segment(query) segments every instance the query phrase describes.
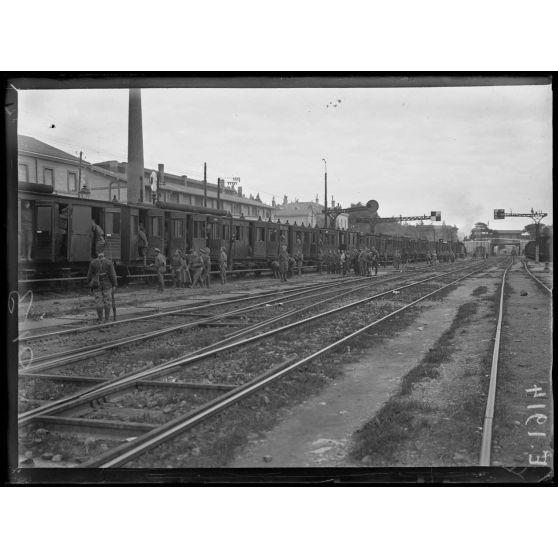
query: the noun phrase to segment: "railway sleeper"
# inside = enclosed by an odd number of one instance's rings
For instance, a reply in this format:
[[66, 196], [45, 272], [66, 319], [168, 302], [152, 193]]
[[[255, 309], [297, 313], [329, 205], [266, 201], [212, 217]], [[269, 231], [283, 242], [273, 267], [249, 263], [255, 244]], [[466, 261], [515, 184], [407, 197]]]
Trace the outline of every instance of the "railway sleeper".
[[97, 438], [111, 440], [124, 440], [131, 437], [135, 437], [150, 431], [158, 425], [145, 423], [125, 422], [112, 420], [79, 418], [74, 417], [54, 416], [46, 415], [37, 420], [36, 424], [47, 429], [51, 432], [68, 433], [82, 437], [88, 437], [93, 436]]

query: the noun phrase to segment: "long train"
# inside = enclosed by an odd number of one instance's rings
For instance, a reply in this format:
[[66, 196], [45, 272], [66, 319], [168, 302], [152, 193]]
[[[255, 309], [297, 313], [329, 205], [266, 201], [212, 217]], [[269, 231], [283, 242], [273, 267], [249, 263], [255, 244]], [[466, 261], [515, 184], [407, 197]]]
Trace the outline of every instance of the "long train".
[[177, 249], [184, 250], [209, 247], [213, 263], [216, 263], [221, 245], [227, 249], [230, 269], [259, 269], [269, 266], [277, 256], [281, 242], [287, 242], [289, 253], [301, 248], [307, 265], [316, 265], [320, 243], [323, 252], [376, 247], [387, 263], [391, 262], [396, 250], [408, 254], [410, 261], [424, 261], [428, 251], [436, 252], [441, 261], [449, 260], [451, 248], [457, 257], [463, 257], [466, 249], [462, 243], [433, 242], [428, 240], [379, 234], [366, 234], [355, 231], [313, 227], [277, 221], [248, 220], [243, 217], [234, 217], [224, 210], [159, 202], [155, 204], [136, 203], [130, 204], [72, 197], [54, 193], [52, 187], [39, 184], [20, 182], [18, 192], [19, 239], [22, 243], [21, 214], [24, 202], [29, 201], [32, 218], [32, 265], [19, 265], [21, 270], [48, 277], [82, 275], [94, 253], [91, 235], [92, 219], [102, 228], [105, 234], [105, 254], [115, 263], [117, 274], [123, 278], [144, 272], [145, 268], [138, 252], [138, 234], [140, 222], [144, 225], [149, 247], [148, 260], [153, 261], [156, 247], [168, 257]]

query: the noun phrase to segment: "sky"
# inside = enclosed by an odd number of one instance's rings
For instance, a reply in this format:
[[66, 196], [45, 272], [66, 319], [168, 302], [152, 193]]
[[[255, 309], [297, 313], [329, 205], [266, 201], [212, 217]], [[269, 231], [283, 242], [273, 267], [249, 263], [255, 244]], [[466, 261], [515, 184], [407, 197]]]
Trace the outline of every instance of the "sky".
[[[208, 179], [215, 182], [218, 177], [240, 177], [244, 193], [259, 193], [263, 202], [282, 201], [284, 194], [291, 200], [307, 201], [324, 198], [324, 157], [328, 163], [328, 198], [346, 207], [355, 202], [379, 201], [379, 216], [416, 216], [439, 210], [446, 224], [459, 226], [461, 236], [469, 233], [474, 222], [482, 221], [497, 229], [521, 229], [532, 220], [523, 218], [507, 218], [502, 221], [493, 221], [494, 208], [521, 213], [540, 209], [549, 214], [542, 223], [552, 224], [552, 86], [515, 86], [412, 88], [172, 89], [142, 89], [142, 101], [145, 167], [156, 168], [158, 163], [165, 163], [165, 171], [202, 179], [204, 161], [208, 164]], [[124, 89], [68, 90], [23, 90], [19, 92], [18, 131], [76, 155], [81, 149], [90, 164], [110, 159], [127, 160], [128, 91]]]

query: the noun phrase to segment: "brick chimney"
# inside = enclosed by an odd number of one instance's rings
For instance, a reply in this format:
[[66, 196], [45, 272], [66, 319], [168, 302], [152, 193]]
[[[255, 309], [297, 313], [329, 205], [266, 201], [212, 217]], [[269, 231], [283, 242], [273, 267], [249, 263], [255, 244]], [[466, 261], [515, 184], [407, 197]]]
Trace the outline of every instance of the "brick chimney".
[[129, 89], [129, 110], [128, 133], [128, 150], [127, 181], [127, 201], [133, 203], [140, 202], [142, 198], [144, 165], [142, 120], [141, 97], [141, 89]]

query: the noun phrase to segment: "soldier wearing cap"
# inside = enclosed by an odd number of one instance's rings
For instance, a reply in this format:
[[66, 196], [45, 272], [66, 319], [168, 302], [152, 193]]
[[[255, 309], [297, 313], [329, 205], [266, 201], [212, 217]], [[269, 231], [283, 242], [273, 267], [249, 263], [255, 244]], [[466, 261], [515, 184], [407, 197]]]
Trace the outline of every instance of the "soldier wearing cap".
[[155, 269], [157, 273], [158, 289], [160, 292], [164, 292], [164, 274], [166, 270], [166, 258], [161, 252], [159, 248], [155, 248], [156, 255], [155, 262]]
[[209, 288], [210, 284], [211, 260], [210, 255], [210, 249], [206, 247], [200, 250], [203, 264], [202, 279], [202, 284], [207, 288]]
[[320, 274], [324, 273], [323, 272], [323, 268], [324, 256], [323, 243], [321, 239], [319, 239], [317, 251], [317, 272]]
[[222, 285], [226, 284], [227, 280], [227, 272], [228, 256], [226, 250], [224, 246], [222, 246], [220, 251], [219, 258], [219, 266]]
[[117, 279], [115, 270], [112, 261], [104, 257], [104, 252], [99, 252], [97, 256], [90, 263], [87, 276], [87, 284], [94, 296], [95, 300], [95, 305], [99, 322], [103, 322], [103, 310], [104, 308], [105, 321], [108, 322], [110, 317], [110, 308], [111, 302], [109, 295], [113, 294], [117, 285]]
[[186, 287], [191, 287], [191, 283], [192, 281], [189, 269], [189, 263], [188, 256], [181, 252], [181, 269], [180, 267], [182, 281], [182, 285]]
[[173, 286], [176, 288], [185, 286], [184, 285], [182, 269], [182, 262], [183, 264], [182, 255], [180, 249], [176, 249], [171, 259], [171, 268], [173, 276]]
[[97, 257], [99, 253], [104, 252], [105, 244], [105, 235], [103, 230], [96, 222], [92, 217], [90, 231], [91, 249], [93, 257]]
[[193, 250], [190, 257], [190, 267], [192, 271], [192, 288], [195, 288], [198, 283], [203, 287], [202, 280], [202, 275], [204, 267], [202, 258], [197, 251]]
[[290, 257], [287, 251], [287, 246], [282, 244], [280, 253], [278, 258], [279, 262], [279, 272], [282, 282], [287, 281], [287, 275], [289, 268], [289, 261]]

